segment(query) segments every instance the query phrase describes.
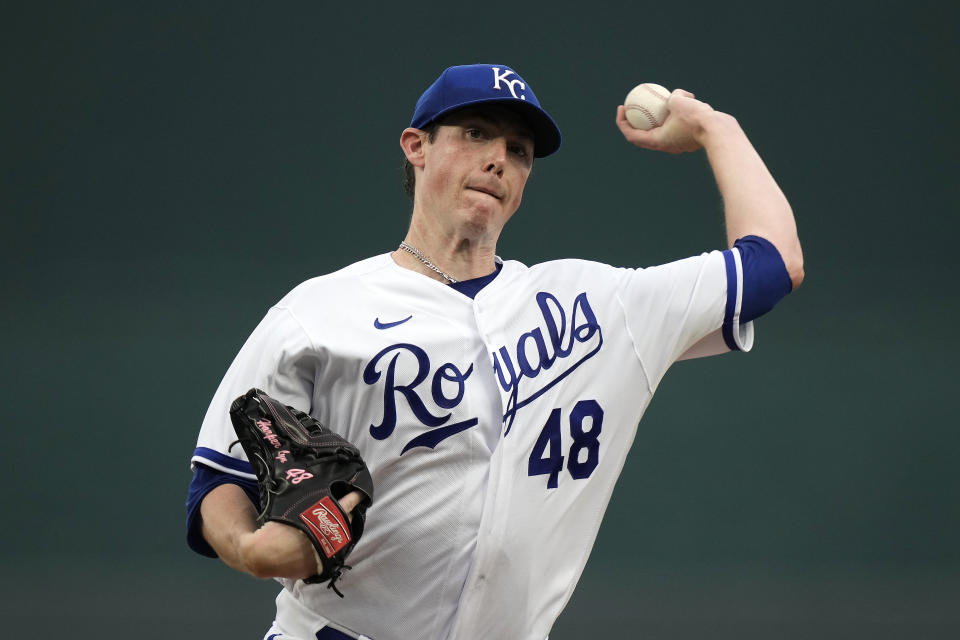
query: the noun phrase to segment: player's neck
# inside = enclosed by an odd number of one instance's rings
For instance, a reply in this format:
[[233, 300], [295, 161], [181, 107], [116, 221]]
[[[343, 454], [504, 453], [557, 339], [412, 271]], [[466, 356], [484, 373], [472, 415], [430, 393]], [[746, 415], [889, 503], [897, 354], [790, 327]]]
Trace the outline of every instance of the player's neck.
[[398, 265], [418, 272], [443, 282], [467, 280], [488, 275], [495, 270], [495, 241], [485, 242], [483, 238], [471, 237], [467, 235], [419, 228], [413, 224], [404, 239], [407, 249], [397, 249], [392, 256]]

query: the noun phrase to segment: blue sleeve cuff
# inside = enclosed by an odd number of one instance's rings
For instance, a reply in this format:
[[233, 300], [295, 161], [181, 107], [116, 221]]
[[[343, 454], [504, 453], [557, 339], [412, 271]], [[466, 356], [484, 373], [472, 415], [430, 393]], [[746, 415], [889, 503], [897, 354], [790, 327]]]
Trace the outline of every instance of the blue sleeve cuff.
[[192, 550], [201, 555], [214, 558], [219, 557], [203, 536], [202, 532], [200, 512], [200, 505], [203, 499], [211, 490], [223, 484], [234, 484], [241, 487], [254, 505], [259, 509], [259, 487], [257, 482], [215, 469], [199, 463], [194, 463], [194, 472], [189, 488], [186, 504], [187, 517], [186, 522], [187, 544]]
[[732, 250], [725, 250], [723, 254], [726, 269], [727, 287], [727, 297], [722, 328], [722, 336], [727, 348], [733, 351], [741, 350], [737, 337], [740, 329], [739, 310], [742, 275], [742, 264], [738, 253]]
[[757, 236], [749, 235], [735, 241], [734, 247], [739, 250], [742, 264], [742, 297], [739, 316], [740, 323], [752, 321], [773, 309], [776, 304], [792, 290], [792, 283], [781, 255], [774, 245], [767, 240]]

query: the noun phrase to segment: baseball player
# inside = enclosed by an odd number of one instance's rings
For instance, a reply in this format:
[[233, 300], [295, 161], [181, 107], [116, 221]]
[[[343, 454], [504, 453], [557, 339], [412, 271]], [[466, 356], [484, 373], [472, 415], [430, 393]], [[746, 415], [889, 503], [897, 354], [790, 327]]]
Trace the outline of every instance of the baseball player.
[[[670, 115], [663, 126], [646, 132], [631, 128], [620, 105], [615, 122], [629, 143], [674, 154], [704, 148], [723, 198], [729, 247], [664, 265], [635, 270], [580, 260], [559, 260], [533, 266], [499, 258], [495, 247], [504, 225], [517, 210], [535, 160], [556, 152], [561, 134], [525, 79], [506, 65], [476, 64], [448, 68], [422, 95], [399, 141], [409, 164], [414, 208], [409, 231], [397, 249], [300, 284], [269, 310], [233, 361], [209, 406], [192, 460], [194, 473], [188, 500], [188, 541], [192, 549], [259, 577], [276, 577], [283, 585], [266, 639], [544, 639], [570, 597], [585, 564], [638, 423], [665, 372], [676, 360], [751, 348], [754, 321], [803, 279], [802, 254], [790, 206], [736, 121], [679, 89], [669, 99]], [[251, 466], [231, 443], [237, 439], [227, 414], [231, 401], [253, 386], [312, 415], [360, 449], [373, 479], [377, 499], [366, 513], [366, 529], [339, 584], [346, 597], [302, 579], [317, 571], [313, 553], [302, 532], [277, 522], [256, 526], [257, 490]], [[340, 503], [348, 513], [361, 498], [349, 493]]]

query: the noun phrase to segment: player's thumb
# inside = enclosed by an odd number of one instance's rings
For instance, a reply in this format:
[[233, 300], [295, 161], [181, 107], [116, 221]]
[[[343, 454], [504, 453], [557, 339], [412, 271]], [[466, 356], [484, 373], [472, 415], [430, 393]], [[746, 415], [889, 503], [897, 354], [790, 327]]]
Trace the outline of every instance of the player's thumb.
[[352, 491], [338, 500], [339, 504], [345, 513], [346, 511], [352, 522], [352, 510], [356, 507], [364, 500], [364, 494], [358, 491]]

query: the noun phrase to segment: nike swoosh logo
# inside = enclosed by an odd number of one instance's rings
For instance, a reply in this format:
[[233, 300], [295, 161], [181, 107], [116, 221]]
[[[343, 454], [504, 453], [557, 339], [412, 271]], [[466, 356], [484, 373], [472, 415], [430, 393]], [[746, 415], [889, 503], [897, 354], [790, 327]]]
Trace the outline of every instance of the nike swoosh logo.
[[378, 318], [375, 318], [374, 323], [374, 327], [377, 329], [382, 330], [394, 327], [404, 323], [411, 319], [412, 315], [409, 316], [399, 321], [391, 322], [382, 323]]

